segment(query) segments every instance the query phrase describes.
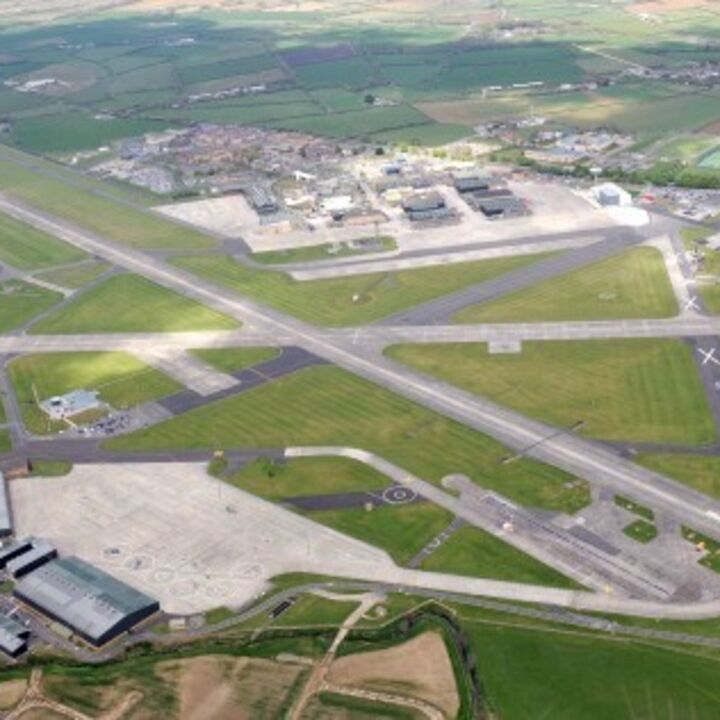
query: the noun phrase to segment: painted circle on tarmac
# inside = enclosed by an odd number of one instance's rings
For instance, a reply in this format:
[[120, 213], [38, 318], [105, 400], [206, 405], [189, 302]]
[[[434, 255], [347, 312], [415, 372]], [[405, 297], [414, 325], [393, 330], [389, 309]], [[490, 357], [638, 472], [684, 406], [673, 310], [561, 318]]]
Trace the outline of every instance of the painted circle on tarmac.
[[417, 497], [417, 493], [412, 489], [402, 486], [392, 486], [384, 491], [382, 496], [384, 501], [388, 504], [404, 504], [412, 501]]

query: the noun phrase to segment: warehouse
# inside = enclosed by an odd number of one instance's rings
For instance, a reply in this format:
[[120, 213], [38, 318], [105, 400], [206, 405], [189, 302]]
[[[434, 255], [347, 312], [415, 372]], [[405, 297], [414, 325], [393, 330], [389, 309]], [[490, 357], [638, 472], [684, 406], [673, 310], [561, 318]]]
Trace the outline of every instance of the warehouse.
[[7, 482], [1, 472], [0, 475], [0, 537], [5, 537], [12, 534], [12, 522], [10, 504], [7, 489]]
[[29, 546], [6, 563], [7, 572], [15, 579], [19, 579], [53, 559], [57, 556], [57, 550], [52, 544], [45, 540], [33, 538], [28, 541]]
[[94, 646], [101, 646], [130, 629], [159, 610], [159, 602], [75, 557], [67, 557], [50, 562], [23, 578], [14, 590], [14, 594], [26, 604], [71, 629], [79, 636]]
[[0, 613], [0, 650], [11, 657], [16, 657], [27, 650], [27, 642], [30, 635], [29, 629], [6, 615]]
[[479, 207], [483, 214], [489, 219], [495, 219], [513, 217], [518, 217], [527, 214], [527, 209], [524, 202], [520, 199], [513, 196], [505, 196], [503, 197], [496, 197], [484, 198], [479, 201]]
[[26, 539], [21, 541], [17, 540], [1, 547], [0, 548], [0, 569], [4, 569], [10, 561], [22, 554], [29, 551], [32, 547], [32, 543], [31, 539]]
[[489, 179], [480, 176], [476, 174], [466, 174], [454, 173], [452, 176], [453, 183], [456, 190], [459, 194], [473, 193], [478, 191], [489, 190], [491, 184]]
[[455, 211], [447, 207], [445, 200], [442, 195], [436, 192], [421, 194], [415, 194], [403, 200], [402, 207], [408, 219], [414, 222], [432, 222], [448, 220], [456, 217]]

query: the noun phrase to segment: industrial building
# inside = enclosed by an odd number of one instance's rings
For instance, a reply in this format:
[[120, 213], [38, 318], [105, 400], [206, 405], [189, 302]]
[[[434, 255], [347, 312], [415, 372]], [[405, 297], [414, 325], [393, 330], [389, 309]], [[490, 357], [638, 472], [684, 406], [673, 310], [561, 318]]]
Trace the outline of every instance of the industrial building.
[[457, 192], [461, 194], [470, 193], [481, 191], [489, 190], [491, 186], [490, 180], [475, 174], [468, 174], [454, 173], [452, 176], [453, 184]]
[[262, 215], [266, 215], [274, 213], [279, 210], [279, 205], [272, 193], [264, 188], [257, 186], [253, 186], [245, 191], [246, 198], [257, 214]]
[[0, 548], [0, 569], [5, 569], [8, 563], [9, 562], [20, 555], [32, 549], [32, 539], [28, 539], [15, 541], [1, 547]]
[[9, 497], [7, 489], [7, 482], [3, 474], [0, 472], [0, 537], [5, 537], [12, 534], [12, 521]]
[[632, 196], [625, 190], [614, 183], [605, 183], [593, 188], [592, 193], [594, 199], [603, 207], [624, 206], [628, 206], [632, 205]]
[[20, 553], [11, 559], [6, 564], [6, 570], [14, 579], [18, 579], [37, 569], [57, 556], [57, 550], [52, 544], [43, 539], [37, 539], [33, 538], [28, 541], [28, 546]]
[[447, 220], [453, 218], [457, 215], [452, 209], [447, 207], [445, 200], [442, 195], [436, 192], [412, 195], [406, 198], [402, 202], [402, 207], [408, 219], [414, 222], [430, 222]]
[[49, 562], [23, 578], [15, 588], [14, 594], [27, 605], [71, 629], [79, 636], [94, 646], [101, 646], [127, 631], [159, 610], [159, 602], [76, 557], [66, 557]]
[[0, 613], [0, 650], [6, 654], [13, 658], [18, 656], [27, 650], [27, 644], [30, 634], [30, 630], [10, 617]]
[[496, 219], [514, 217], [519, 217], [527, 214], [527, 209], [524, 201], [512, 195], [504, 195], [481, 198], [478, 201], [478, 206], [480, 211], [489, 219]]

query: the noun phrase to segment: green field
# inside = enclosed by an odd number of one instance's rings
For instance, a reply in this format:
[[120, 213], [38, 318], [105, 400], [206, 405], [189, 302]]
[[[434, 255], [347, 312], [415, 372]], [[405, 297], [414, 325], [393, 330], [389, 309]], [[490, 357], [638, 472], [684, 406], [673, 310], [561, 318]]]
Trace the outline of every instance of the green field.
[[297, 496], [329, 494], [336, 493], [373, 491], [384, 488], [390, 484], [388, 478], [367, 465], [350, 459], [339, 457], [318, 457], [314, 458], [294, 458], [281, 463], [265, 459], [256, 460], [235, 473], [223, 479], [241, 489], [270, 500], [281, 500]]
[[621, 507], [630, 512], [635, 514], [648, 521], [654, 521], [654, 512], [652, 509], [638, 503], [622, 495], [614, 495], [614, 502], [617, 506]]
[[309, 626], [327, 625], [338, 626], [357, 608], [358, 603], [354, 602], [336, 601], [313, 595], [304, 595], [275, 621], [274, 625], [289, 626], [293, 627], [311, 625]]
[[19, 270], [36, 270], [50, 267], [83, 259], [85, 254], [73, 247], [32, 227], [20, 222], [9, 216], [2, 214], [0, 218], [0, 262], [10, 265]]
[[78, 352], [28, 355], [17, 358], [9, 364], [9, 376], [18, 400], [26, 427], [33, 433], [42, 434], [65, 427], [64, 423], [49, 423], [47, 417], [36, 404], [36, 399], [43, 400], [77, 389], [94, 390], [100, 392], [100, 399], [118, 409], [131, 407], [183, 390], [182, 386], [162, 373], [146, 365], [130, 355], [118, 352]]
[[574, 320], [604, 320], [634, 318], [662, 318], [677, 315], [678, 309], [661, 253], [653, 248], [636, 248], [559, 277], [545, 281], [492, 302], [466, 308], [455, 316], [455, 321], [463, 323], [500, 322], [524, 322]]
[[462, 624], [470, 632], [487, 698], [496, 715], [504, 720], [527, 720], [540, 717], [555, 720], [631, 720], [642, 718], [657, 720], [676, 720], [681, 717], [696, 720], [714, 720], [720, 713], [720, 697], [717, 692], [717, 678], [720, 667], [717, 657], [671, 648], [658, 647], [638, 641], [599, 637], [572, 631], [494, 626], [485, 622], [467, 620]]
[[308, 518], [357, 539], [387, 551], [397, 564], [405, 565], [429, 542], [448, 526], [453, 518], [452, 514], [443, 508], [429, 503], [414, 503], [402, 505], [381, 505], [369, 511], [362, 508], [317, 511], [305, 513]]
[[237, 348], [213, 348], [190, 350], [192, 354], [204, 362], [225, 373], [233, 373], [272, 359], [279, 355], [279, 350], [274, 348], [239, 347]]
[[696, 531], [684, 525], [681, 529], [683, 538], [694, 545], [699, 555], [698, 563], [712, 570], [717, 573], [720, 573], [720, 541], [714, 538]]
[[167, 449], [218, 449], [312, 445], [347, 445], [375, 452], [425, 479], [436, 483], [449, 473], [464, 473], [480, 484], [505, 494], [523, 504], [574, 512], [589, 502], [587, 486], [570, 482], [571, 475], [526, 458], [503, 464], [509, 452], [493, 440], [335, 367], [313, 367], [282, 378], [246, 393], [210, 404], [145, 430], [107, 441], [107, 447], [119, 451]]
[[51, 308], [63, 299], [61, 295], [38, 286], [15, 280], [9, 280], [0, 284], [0, 332], [8, 332], [24, 325], [35, 317]]
[[251, 270], [228, 256], [180, 256], [173, 261], [176, 265], [249, 297], [254, 298], [308, 322], [321, 325], [338, 326], [367, 323], [473, 284], [490, 279], [540, 260], [542, 256], [524, 256], [385, 273], [379, 273], [335, 279], [299, 282], [282, 272]]
[[146, 249], [156, 248], [186, 250], [212, 247], [216, 243], [213, 239], [197, 231], [174, 223], [110, 197], [100, 182], [94, 184], [84, 179], [76, 180], [76, 174], [42, 164], [23, 155], [0, 148], [0, 190], [37, 208], [77, 224], [81, 227], [119, 243]]
[[4, 429], [0, 429], [0, 454], [9, 452], [12, 448], [12, 441], [9, 430]]
[[15, 126], [12, 138], [22, 150], [37, 153], [64, 153], [73, 151], [94, 149], [107, 145], [114, 140], [166, 129], [167, 123], [144, 120], [98, 119], [80, 112], [65, 112], [58, 114], [27, 118]]
[[560, 573], [478, 528], [465, 526], [455, 533], [435, 551], [424, 560], [421, 566], [423, 570], [487, 578], [506, 581], [575, 589], [581, 587]]
[[640, 454], [634, 460], [640, 464], [674, 479], [712, 497], [720, 498], [720, 457], [682, 454]]
[[62, 308], [33, 326], [33, 332], [37, 334], [66, 334], [154, 332], [179, 332], [201, 330], [227, 330], [239, 327], [238, 323], [230, 318], [138, 276], [122, 274], [114, 276], [84, 293]]
[[635, 521], [623, 528], [624, 534], [640, 543], [647, 544], [656, 538], [658, 533], [656, 526], [652, 523], [640, 519]]
[[679, 340], [627, 340], [525, 342], [519, 354], [489, 354], [486, 344], [398, 345], [385, 351], [390, 357], [525, 414], [567, 430], [583, 422], [578, 432], [591, 438], [640, 442], [673, 442], [699, 445], [714, 442], [717, 432], [705, 392], [690, 349]]
[[109, 264], [101, 261], [91, 261], [68, 267], [51, 270], [39, 274], [38, 277], [44, 280], [69, 289], [78, 289], [96, 280], [110, 268]]

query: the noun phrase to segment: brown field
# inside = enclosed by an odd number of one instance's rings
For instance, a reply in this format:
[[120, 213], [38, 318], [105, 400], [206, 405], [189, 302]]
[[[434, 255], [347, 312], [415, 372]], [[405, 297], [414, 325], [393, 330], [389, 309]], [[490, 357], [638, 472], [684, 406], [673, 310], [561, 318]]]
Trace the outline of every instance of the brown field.
[[348, 686], [415, 697], [433, 705], [450, 718], [455, 717], [459, 708], [459, 699], [452, 666], [442, 635], [435, 632], [426, 632], [411, 640], [387, 649], [356, 654], [341, 658], [332, 663], [327, 681], [332, 685]]
[[627, 11], [637, 14], [659, 14], [701, 7], [707, 5], [707, 0], [653, 0], [646, 2], [640, 2], [632, 4], [627, 7]]
[[0, 710], [6, 710], [15, 706], [22, 698], [27, 688], [28, 682], [24, 679], [16, 679], [0, 683]]
[[219, 656], [202, 656], [194, 658], [162, 662], [156, 666], [158, 676], [176, 685], [179, 707], [178, 720], [254, 720], [261, 717], [270, 718], [280, 717], [286, 698], [301, 674], [308, 670], [295, 665], [276, 663], [268, 660]]

